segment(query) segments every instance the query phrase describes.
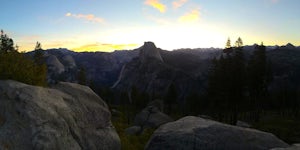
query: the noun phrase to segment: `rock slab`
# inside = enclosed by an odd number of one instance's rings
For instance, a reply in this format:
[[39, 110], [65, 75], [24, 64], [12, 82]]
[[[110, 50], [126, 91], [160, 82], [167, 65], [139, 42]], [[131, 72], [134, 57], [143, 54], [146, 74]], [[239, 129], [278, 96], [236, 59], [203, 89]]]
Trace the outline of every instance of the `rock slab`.
[[156, 128], [163, 124], [173, 121], [173, 119], [166, 114], [162, 113], [157, 107], [153, 106], [148, 106], [145, 108], [135, 116], [134, 123], [134, 125], [139, 126], [145, 127]]
[[154, 133], [151, 138], [148, 142], [145, 148], [147, 150], [159, 150], [163, 149], [182, 150], [228, 150], [226, 149], [235, 150], [267, 150], [272, 148], [281, 147], [288, 147], [288, 144], [287, 144], [273, 135], [273, 134], [260, 131], [253, 129], [238, 127], [225, 124], [214, 121], [192, 116], [188, 116], [173, 122], [168, 123], [159, 127]]
[[108, 107], [102, 99], [98, 96], [88, 87], [65, 82], [59, 83], [51, 88], [46, 88], [33, 86], [13, 81], [0, 81], [0, 149], [21, 150], [84, 150], [118, 150], [121, 146], [119, 137], [111, 123], [111, 115]]

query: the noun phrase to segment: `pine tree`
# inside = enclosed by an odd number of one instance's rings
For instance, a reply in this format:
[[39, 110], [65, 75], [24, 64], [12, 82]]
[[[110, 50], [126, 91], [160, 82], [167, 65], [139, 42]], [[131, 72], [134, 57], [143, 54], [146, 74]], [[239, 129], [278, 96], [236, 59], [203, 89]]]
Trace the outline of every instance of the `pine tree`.
[[268, 91], [268, 86], [271, 81], [272, 76], [271, 73], [269, 65], [267, 62], [266, 55], [266, 47], [263, 45], [259, 45], [261, 46], [256, 46], [252, 56], [249, 61], [248, 66], [248, 86], [252, 109], [252, 110], [256, 111], [256, 116], [255, 120], [258, 120], [260, 110], [264, 107], [262, 106], [268, 102], [266, 102], [266, 98]]
[[231, 43], [230, 38], [228, 38], [226, 44], [225, 49], [231, 48]]
[[240, 38], [239, 38], [237, 44], [238, 42], [238, 47], [237, 47], [234, 49], [234, 53], [232, 58], [231, 71], [232, 72], [231, 77], [231, 90], [230, 92], [231, 96], [231, 100], [230, 104], [232, 113], [231, 123], [234, 124], [237, 122], [237, 117], [239, 112], [243, 110], [243, 104], [245, 104], [245, 99], [244, 95], [246, 87], [245, 76], [245, 62], [243, 50], [242, 46], [243, 44]]
[[171, 113], [172, 111], [172, 105], [176, 103], [177, 99], [177, 91], [175, 86], [172, 82], [171, 85], [170, 85], [166, 94], [164, 98], [164, 104], [165, 102], [166, 109], [165, 109], [167, 113]]
[[7, 34], [6, 35], [2, 29], [0, 32], [1, 32], [0, 35], [1, 33], [0, 38], [0, 53], [3, 53], [14, 52], [15, 50], [13, 39], [9, 38]]
[[37, 42], [36, 44], [33, 58], [35, 63], [39, 65], [41, 65], [45, 64], [44, 56], [44, 52], [42, 48], [41, 43]]
[[144, 108], [147, 105], [149, 96], [144, 92], [142, 92], [134, 86], [131, 89], [131, 95], [130, 93], [131, 99], [131, 101], [137, 111]]
[[77, 79], [79, 84], [84, 85], [88, 84], [87, 83], [86, 75], [86, 71], [84, 67], [80, 67], [79, 71], [77, 75]]
[[34, 61], [26, 57], [24, 53], [19, 53], [14, 46], [14, 44], [13, 40], [6, 35], [3, 30], [1, 30], [0, 41], [0, 79], [5, 79], [3, 80], [9, 79], [19, 81], [28, 84], [34, 85], [45, 86], [47, 85], [46, 78], [46, 70], [47, 70], [45, 65], [38, 65], [34, 63]]
[[236, 42], [235, 45], [235, 47], [242, 47], [243, 46], [243, 42], [241, 38], [239, 37]]
[[245, 77], [245, 63], [244, 56], [242, 48], [242, 42], [240, 38], [236, 41], [238, 47], [233, 48], [229, 51], [222, 51], [227, 54], [222, 54], [219, 60], [215, 59], [213, 61], [213, 66], [210, 71], [208, 85], [208, 96], [210, 103], [210, 108], [214, 109], [216, 117], [221, 121], [224, 117], [222, 116], [226, 115], [231, 119], [227, 120], [232, 124], [236, 124], [238, 114], [241, 110], [244, 102], [245, 82], [244, 83]]

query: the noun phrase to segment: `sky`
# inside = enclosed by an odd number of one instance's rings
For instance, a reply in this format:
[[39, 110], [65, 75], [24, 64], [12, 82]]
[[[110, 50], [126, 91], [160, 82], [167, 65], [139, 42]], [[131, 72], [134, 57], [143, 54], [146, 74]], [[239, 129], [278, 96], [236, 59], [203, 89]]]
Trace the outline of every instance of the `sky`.
[[283, 45], [290, 43], [296, 45], [300, 45], [300, 0], [1, 0], [0, 27], [6, 33], [15, 41], [21, 51], [28, 51], [33, 50], [38, 40], [42, 45], [43, 49], [56, 48], [67, 48], [76, 51], [110, 51], [126, 49], [133, 49], [142, 45], [146, 41], [152, 41], [159, 47], [166, 50], [170, 50], [182, 48], [205, 48], [214, 47], [223, 48], [228, 38], [230, 38], [233, 44], [237, 38], [241, 37], [245, 45], [264, 42], [265, 45]]

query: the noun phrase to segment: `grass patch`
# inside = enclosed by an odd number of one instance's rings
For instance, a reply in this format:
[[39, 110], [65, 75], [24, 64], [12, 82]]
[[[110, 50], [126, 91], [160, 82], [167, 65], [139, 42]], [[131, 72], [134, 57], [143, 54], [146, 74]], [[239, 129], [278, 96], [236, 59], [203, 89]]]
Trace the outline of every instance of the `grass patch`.
[[[118, 117], [114, 117], [112, 121], [121, 140], [121, 144], [122, 150], [143, 150], [148, 141], [155, 130], [156, 129], [145, 129], [143, 133], [140, 135], [129, 135], [125, 133], [125, 129], [133, 125], [129, 124], [131, 125], [128, 124], [128, 120], [123, 110], [125, 109], [121, 109], [122, 114], [119, 116]], [[116, 107], [113, 108], [120, 110]]]
[[269, 115], [269, 116], [262, 119], [258, 122], [253, 124], [253, 127], [259, 130], [272, 133], [277, 136], [277, 137], [290, 144], [296, 143], [300, 143], [300, 123], [299, 119], [294, 118], [290, 117], [284, 117], [277, 115]]

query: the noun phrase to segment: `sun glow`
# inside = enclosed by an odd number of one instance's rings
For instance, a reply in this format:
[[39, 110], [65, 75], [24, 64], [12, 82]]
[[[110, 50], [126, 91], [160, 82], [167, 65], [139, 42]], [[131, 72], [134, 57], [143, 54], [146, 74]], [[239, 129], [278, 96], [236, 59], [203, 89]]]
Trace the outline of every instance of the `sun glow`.
[[117, 50], [126, 50], [133, 49], [139, 46], [138, 44], [107, 44], [95, 43], [97, 44], [92, 44], [84, 45], [79, 47], [71, 48], [73, 50], [77, 52], [94, 52], [98, 51], [107, 52], [111, 52]]

